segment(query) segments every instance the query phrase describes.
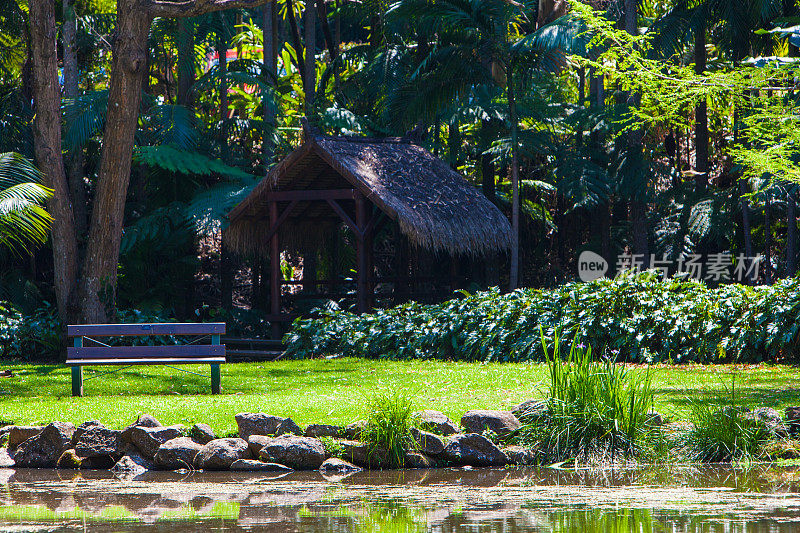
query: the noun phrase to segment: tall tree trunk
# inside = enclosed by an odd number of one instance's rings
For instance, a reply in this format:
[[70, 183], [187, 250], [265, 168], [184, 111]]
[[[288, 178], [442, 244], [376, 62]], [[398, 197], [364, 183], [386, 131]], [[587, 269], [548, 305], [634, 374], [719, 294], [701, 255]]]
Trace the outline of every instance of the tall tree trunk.
[[74, 221], [69, 192], [61, 149], [61, 97], [58, 76], [58, 61], [56, 47], [56, 28], [54, 3], [47, 0], [30, 0], [29, 5], [31, 45], [32, 90], [35, 104], [35, 115], [33, 123], [33, 136], [36, 164], [43, 173], [46, 184], [53, 189], [53, 197], [48, 206], [53, 217], [52, 231], [54, 274], [54, 283], [59, 316], [65, 322], [74, 318], [73, 298], [78, 269], [78, 253]]
[[[277, 8], [274, 3], [270, 2], [263, 7], [263, 67], [267, 75], [267, 84], [272, 88], [277, 72], [276, 54], [278, 45], [277, 40]], [[270, 105], [271, 99], [270, 95], [265, 92], [262, 101], [264, 120], [264, 127], [262, 153], [265, 172], [271, 164], [274, 154], [274, 148], [272, 136], [276, 118], [273, 110]]]
[[222, 159], [227, 163], [229, 160], [229, 142], [228, 119], [228, 110], [229, 106], [228, 99], [227, 60], [228, 39], [227, 30], [222, 30], [223, 35], [218, 37], [217, 47], [218, 57], [219, 78], [220, 82], [219, 89], [220, 142]]
[[[77, 27], [77, 20], [72, 0], [62, 0], [62, 13], [63, 17], [62, 32], [63, 67], [64, 87], [64, 97], [75, 100], [79, 95], [79, 77], [77, 53], [75, 42]], [[86, 194], [84, 182], [84, 163], [83, 148], [79, 147], [74, 153], [70, 154], [67, 160], [67, 176], [72, 203], [76, 234], [84, 237], [88, 222]]]
[[797, 271], [797, 226], [796, 203], [794, 193], [791, 189], [787, 195], [787, 243], [786, 247], [787, 277], [793, 277]]
[[[649, 268], [650, 264], [646, 210], [646, 205], [643, 197], [647, 190], [635, 191], [630, 203], [629, 218], [632, 228], [632, 243], [633, 253], [643, 257], [643, 268]], [[628, 132], [628, 159], [631, 159], [641, 167], [643, 132], [639, 127]], [[637, 35], [638, 31], [637, 21], [638, 15], [638, 0], [625, 0], [625, 30], [632, 35]], [[628, 96], [628, 106], [633, 107], [638, 107], [642, 95], [632, 92]], [[646, 189], [646, 182], [641, 189]]]
[[194, 58], [194, 23], [185, 19], [178, 19], [178, 56], [177, 60], [178, 80], [177, 104], [192, 108], [193, 103], [190, 95], [191, 87], [194, 82], [195, 77]]
[[89, 323], [105, 322], [112, 316], [115, 305], [116, 279], [125, 203], [130, 176], [131, 162], [140, 104], [142, 81], [145, 74], [147, 39], [152, 18], [148, 13], [143, 13], [136, 0], [117, 0], [116, 38], [114, 42], [107, 112], [94, 206], [80, 287], [80, 301], [83, 320]]
[[[744, 249], [746, 258], [752, 258], [753, 256], [752, 238], [751, 233], [749, 207], [749, 203], [746, 197], [744, 196], [747, 192], [746, 181], [740, 178], [739, 183], [740, 202], [742, 213], [742, 228]], [[745, 279], [744, 282], [755, 281], [751, 279]]]
[[286, 0], [286, 6], [287, 18], [289, 22], [293, 46], [296, 54], [295, 65], [301, 77], [301, 81], [305, 90], [305, 84], [306, 82], [304, 69], [305, 61], [304, 63], [303, 44], [300, 35], [295, 13], [293, 0]]
[[325, 0], [316, 0], [318, 15], [323, 34], [330, 58], [330, 65], [335, 74], [335, 80], [338, 80], [338, 46], [335, 41], [329, 23], [327, 10]]
[[519, 171], [518, 148], [518, 122], [516, 106], [513, 73], [513, 64], [509, 64], [507, 71], [507, 84], [509, 113], [509, 117], [511, 125], [512, 149], [512, 222], [511, 249], [511, 257], [509, 279], [509, 290], [515, 290], [519, 285], [519, 234], [520, 230], [519, 225]]
[[[704, 98], [695, 108], [695, 167], [697, 174], [695, 178], [695, 187], [698, 192], [704, 192], [707, 186], [708, 181], [709, 163], [709, 135], [708, 126], [707, 103]], [[699, 75], [703, 74], [706, 69], [706, 42], [705, 27], [697, 31], [695, 35], [695, 47], [694, 51], [695, 59], [695, 73]]]
[[303, 79], [304, 83], [305, 101], [305, 110], [306, 116], [310, 116], [314, 105], [316, 86], [316, 64], [315, 60], [316, 48], [316, 9], [313, 0], [309, 0], [306, 5], [304, 16], [304, 42], [305, 46], [304, 69]]
[[765, 241], [764, 245], [765, 253], [765, 258], [764, 273], [765, 281], [768, 285], [772, 283], [771, 266], [772, 227], [771, 222], [771, 195], [769, 191], [766, 191], [764, 228], [765, 234]]
[[459, 167], [460, 161], [461, 136], [458, 122], [454, 121], [448, 125], [448, 155], [450, 166], [455, 170]]

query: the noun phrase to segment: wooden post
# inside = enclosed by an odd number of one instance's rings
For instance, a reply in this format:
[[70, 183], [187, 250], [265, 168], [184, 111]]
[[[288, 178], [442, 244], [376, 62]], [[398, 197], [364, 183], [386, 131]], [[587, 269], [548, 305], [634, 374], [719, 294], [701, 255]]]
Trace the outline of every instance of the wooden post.
[[[81, 366], [71, 366], [72, 388], [72, 396], [83, 397], [83, 374]], [[79, 337], [75, 337], [73, 343], [74, 347], [78, 348], [83, 347], [83, 336]]]
[[[272, 339], [280, 339], [281, 335], [281, 324], [276, 320], [281, 310], [280, 294], [281, 288], [280, 282], [281, 278], [280, 251], [278, 236], [278, 231], [275, 231], [271, 237], [270, 246], [270, 309], [273, 316], [272, 325]], [[273, 200], [269, 202], [269, 215], [271, 228], [278, 221], [278, 209], [277, 202]]]
[[367, 225], [365, 200], [362, 194], [357, 193], [355, 200], [356, 208], [356, 225], [360, 233], [357, 237], [356, 243], [357, 251], [357, 309], [358, 313], [362, 313], [367, 312], [368, 308], [367, 290], [368, 280], [368, 261], [364, 231]]
[[[220, 394], [221, 390], [221, 379], [220, 364], [211, 364], [211, 382], [212, 394]], [[220, 345], [221, 342], [220, 335], [216, 334], [212, 336], [212, 345]]]

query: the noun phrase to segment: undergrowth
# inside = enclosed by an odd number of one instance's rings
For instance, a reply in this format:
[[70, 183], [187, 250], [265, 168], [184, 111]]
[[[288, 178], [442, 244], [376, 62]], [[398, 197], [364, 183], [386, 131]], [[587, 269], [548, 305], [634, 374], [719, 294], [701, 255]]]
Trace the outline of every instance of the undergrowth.
[[411, 429], [413, 425], [413, 409], [411, 399], [404, 395], [396, 392], [376, 395], [370, 402], [367, 423], [361, 433], [361, 439], [369, 446], [370, 454], [377, 456], [385, 456], [389, 467], [404, 467], [406, 451], [413, 446], [413, 439], [411, 435]]

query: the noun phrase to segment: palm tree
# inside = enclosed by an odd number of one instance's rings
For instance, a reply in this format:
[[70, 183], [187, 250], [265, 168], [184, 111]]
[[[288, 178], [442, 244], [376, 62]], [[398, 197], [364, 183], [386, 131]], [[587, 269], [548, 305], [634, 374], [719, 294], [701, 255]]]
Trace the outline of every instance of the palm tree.
[[465, 101], [476, 87], [499, 87], [505, 92], [511, 141], [512, 217], [512, 240], [509, 285], [512, 290], [519, 285], [519, 224], [520, 209], [519, 186], [519, 123], [516, 92], [528, 71], [552, 66], [558, 62], [543, 61], [543, 54], [551, 53], [554, 49], [542, 49], [541, 42], [532, 34], [538, 1], [510, 2], [499, 0], [400, 0], [391, 7], [386, 16], [405, 20], [417, 20], [420, 27], [419, 35], [436, 36], [436, 42], [424, 44], [431, 49], [409, 80], [409, 84], [397, 92], [413, 98], [414, 102], [409, 102], [408, 98], [393, 98], [398, 107], [390, 110], [390, 114], [398, 121], [405, 121], [413, 124], [418, 117], [410, 117], [409, 113], [422, 111], [425, 119], [432, 120], [444, 105]]
[[16, 153], [0, 153], [0, 247], [16, 253], [27, 252], [46, 241], [50, 225], [51, 218], [42, 205], [51, 197], [51, 191], [40, 184], [40, 176], [38, 170], [24, 157]]

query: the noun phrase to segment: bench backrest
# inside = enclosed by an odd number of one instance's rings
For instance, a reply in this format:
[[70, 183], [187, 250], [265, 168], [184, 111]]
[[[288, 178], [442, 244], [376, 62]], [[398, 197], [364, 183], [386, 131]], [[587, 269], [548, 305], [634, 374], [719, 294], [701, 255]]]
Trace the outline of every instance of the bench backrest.
[[79, 325], [67, 325], [67, 337], [104, 336], [134, 336], [157, 335], [221, 335], [226, 333], [226, 323], [138, 323], [136, 324], [101, 324]]

